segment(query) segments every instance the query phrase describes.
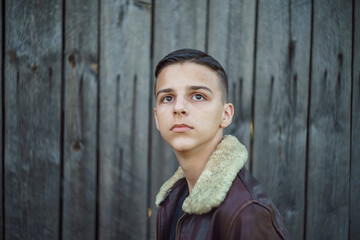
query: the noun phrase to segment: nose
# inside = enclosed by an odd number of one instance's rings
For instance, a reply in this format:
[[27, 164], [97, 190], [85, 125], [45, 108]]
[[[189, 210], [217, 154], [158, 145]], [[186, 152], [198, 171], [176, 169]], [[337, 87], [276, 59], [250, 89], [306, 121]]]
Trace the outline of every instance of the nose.
[[187, 115], [188, 113], [188, 111], [185, 100], [181, 97], [178, 97], [175, 101], [173, 112], [174, 116], [179, 115]]

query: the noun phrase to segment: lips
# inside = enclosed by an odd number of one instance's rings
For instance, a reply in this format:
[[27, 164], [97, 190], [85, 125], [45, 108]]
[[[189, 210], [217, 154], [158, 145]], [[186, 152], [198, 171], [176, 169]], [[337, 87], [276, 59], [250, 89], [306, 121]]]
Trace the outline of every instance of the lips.
[[177, 133], [182, 133], [188, 131], [192, 129], [193, 128], [186, 124], [176, 124], [172, 126], [171, 131]]

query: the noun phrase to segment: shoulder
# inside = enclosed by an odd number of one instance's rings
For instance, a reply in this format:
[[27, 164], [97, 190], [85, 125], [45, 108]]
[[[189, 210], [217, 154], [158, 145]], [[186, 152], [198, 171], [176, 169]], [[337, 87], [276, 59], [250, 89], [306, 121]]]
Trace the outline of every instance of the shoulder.
[[224, 202], [218, 209], [218, 216], [223, 219], [220, 221], [226, 223], [226, 234], [229, 239], [234, 239], [230, 236], [242, 236], [246, 239], [288, 239], [288, 233], [282, 221], [281, 215], [273, 203], [268, 197], [264, 189], [254, 177], [244, 168], [239, 171], [232, 185]]
[[265, 206], [271, 205], [271, 201], [268, 197], [264, 189], [259, 183], [256, 178], [251, 175], [244, 167], [238, 173], [232, 184], [222, 205], [223, 210], [231, 210], [232, 213], [236, 208], [240, 211], [246, 206], [250, 203], [255, 202]]
[[232, 218], [226, 232], [227, 239], [288, 239], [286, 230], [279, 224], [271, 210], [257, 201], [252, 201], [247, 204], [237, 211]]

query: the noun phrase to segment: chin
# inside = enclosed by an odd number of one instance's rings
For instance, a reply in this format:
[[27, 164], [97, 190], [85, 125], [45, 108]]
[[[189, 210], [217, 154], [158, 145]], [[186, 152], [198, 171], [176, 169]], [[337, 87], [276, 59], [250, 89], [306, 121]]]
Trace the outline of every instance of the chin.
[[184, 137], [176, 137], [166, 142], [173, 148], [174, 151], [181, 152], [192, 150], [196, 145], [196, 143], [194, 143], [193, 139], [191, 139]]

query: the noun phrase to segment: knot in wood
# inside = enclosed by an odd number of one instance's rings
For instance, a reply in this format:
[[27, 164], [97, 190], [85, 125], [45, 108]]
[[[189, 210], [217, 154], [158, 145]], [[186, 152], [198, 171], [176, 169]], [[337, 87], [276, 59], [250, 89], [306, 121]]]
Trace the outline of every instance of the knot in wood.
[[73, 142], [72, 145], [72, 149], [74, 152], [78, 152], [82, 150], [83, 147], [80, 141], [77, 140]]
[[69, 55], [68, 60], [68, 61], [73, 68], [75, 68], [76, 64], [75, 57], [75, 53], [73, 52]]
[[8, 52], [11, 64], [14, 64], [15, 60], [16, 60], [17, 56], [16, 52], [12, 50], [11, 50]]
[[36, 74], [38, 70], [38, 66], [36, 63], [32, 68], [33, 72]]
[[290, 40], [289, 47], [290, 51], [293, 51], [295, 48], [295, 44], [296, 42], [292, 40], [291, 42]]

